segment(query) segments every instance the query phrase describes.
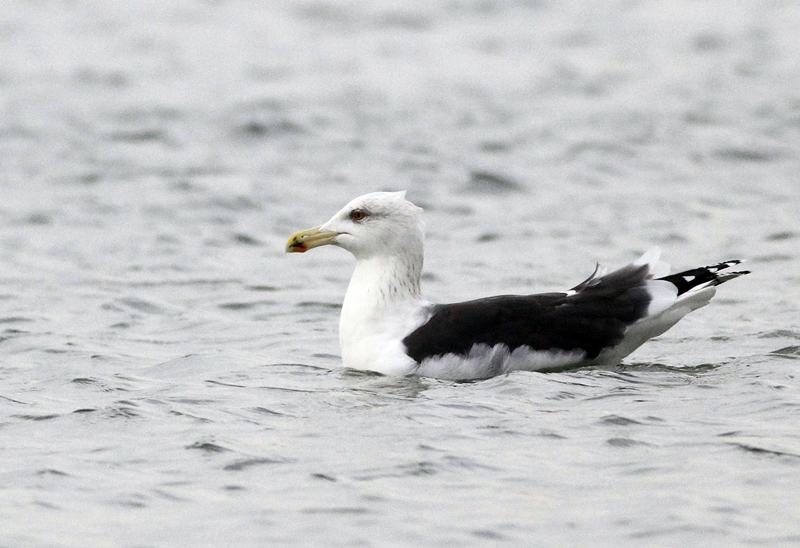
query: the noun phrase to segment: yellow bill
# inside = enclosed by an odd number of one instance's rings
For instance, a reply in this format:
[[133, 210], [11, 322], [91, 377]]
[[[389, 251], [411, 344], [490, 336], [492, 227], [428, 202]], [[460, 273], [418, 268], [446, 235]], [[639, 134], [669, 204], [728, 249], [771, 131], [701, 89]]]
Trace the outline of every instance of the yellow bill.
[[292, 253], [297, 252], [301, 253], [313, 248], [333, 243], [338, 233], [330, 231], [320, 230], [320, 226], [298, 232], [290, 237], [286, 245], [286, 253]]

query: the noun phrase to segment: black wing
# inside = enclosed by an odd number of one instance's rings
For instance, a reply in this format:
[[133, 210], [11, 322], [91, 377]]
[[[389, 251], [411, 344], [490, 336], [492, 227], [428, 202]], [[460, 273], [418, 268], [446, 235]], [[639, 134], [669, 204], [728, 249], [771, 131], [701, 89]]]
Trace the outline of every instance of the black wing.
[[420, 364], [426, 358], [449, 354], [466, 355], [475, 344], [495, 345], [504, 343], [511, 351], [523, 345], [535, 350], [583, 350], [587, 359], [593, 359], [605, 348], [618, 344], [622, 339], [626, 328], [646, 315], [651, 296], [645, 285], [649, 272], [649, 265], [630, 265], [597, 279], [593, 276], [576, 287], [573, 293], [552, 293], [524, 296], [506, 295], [447, 305], [435, 305], [428, 321], [403, 339], [408, 355]]

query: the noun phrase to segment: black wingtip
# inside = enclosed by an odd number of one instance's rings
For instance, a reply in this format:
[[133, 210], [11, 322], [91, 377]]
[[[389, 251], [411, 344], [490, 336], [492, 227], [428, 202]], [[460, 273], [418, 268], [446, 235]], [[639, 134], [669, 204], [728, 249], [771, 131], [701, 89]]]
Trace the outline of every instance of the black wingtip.
[[752, 272], [748, 270], [740, 270], [742, 271], [727, 272], [717, 276], [716, 279], [716, 283], [713, 285], [718, 285], [743, 275], [749, 274]]
[[749, 274], [750, 270], [744, 270], [719, 274], [718, 273], [732, 266], [742, 264], [742, 260], [735, 259], [721, 262], [717, 264], [693, 269], [666, 276], [658, 279], [670, 282], [678, 288], [678, 294], [681, 295], [694, 288], [700, 286], [709, 286], [718, 285], [742, 275]]

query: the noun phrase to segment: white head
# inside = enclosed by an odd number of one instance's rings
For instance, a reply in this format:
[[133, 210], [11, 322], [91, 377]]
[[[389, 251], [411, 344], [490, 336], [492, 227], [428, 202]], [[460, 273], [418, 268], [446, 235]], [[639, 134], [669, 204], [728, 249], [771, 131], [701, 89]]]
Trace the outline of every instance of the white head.
[[290, 238], [286, 248], [287, 252], [304, 252], [314, 247], [331, 244], [348, 250], [358, 259], [367, 259], [380, 256], [391, 256], [422, 253], [423, 225], [420, 217], [421, 209], [405, 199], [405, 191], [399, 192], [375, 192], [361, 196], [351, 201], [327, 222], [319, 227], [299, 232]]

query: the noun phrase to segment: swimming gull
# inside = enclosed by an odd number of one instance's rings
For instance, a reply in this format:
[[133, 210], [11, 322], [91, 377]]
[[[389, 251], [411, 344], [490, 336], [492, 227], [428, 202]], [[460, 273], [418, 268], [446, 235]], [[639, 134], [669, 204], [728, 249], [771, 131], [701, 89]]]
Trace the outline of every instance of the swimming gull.
[[339, 336], [344, 367], [400, 375], [410, 374], [451, 379], [473, 379], [486, 378], [515, 370], [549, 370], [586, 365], [616, 364], [646, 341], [665, 332], [688, 313], [707, 304], [714, 295], [716, 286], [749, 271], [721, 272], [741, 261], [733, 260], [669, 275], [667, 266], [659, 261], [659, 249], [653, 248], [633, 263], [607, 274], [599, 265], [589, 278], [566, 292], [525, 295], [503, 295], [452, 304], [434, 304], [421, 299], [420, 280], [423, 261], [423, 227], [420, 208], [406, 200], [404, 192], [374, 192], [354, 199], [322, 226], [295, 233], [287, 243], [286, 252], [301, 252], [330, 243], [353, 253], [357, 262], [345, 296], [340, 317]]

